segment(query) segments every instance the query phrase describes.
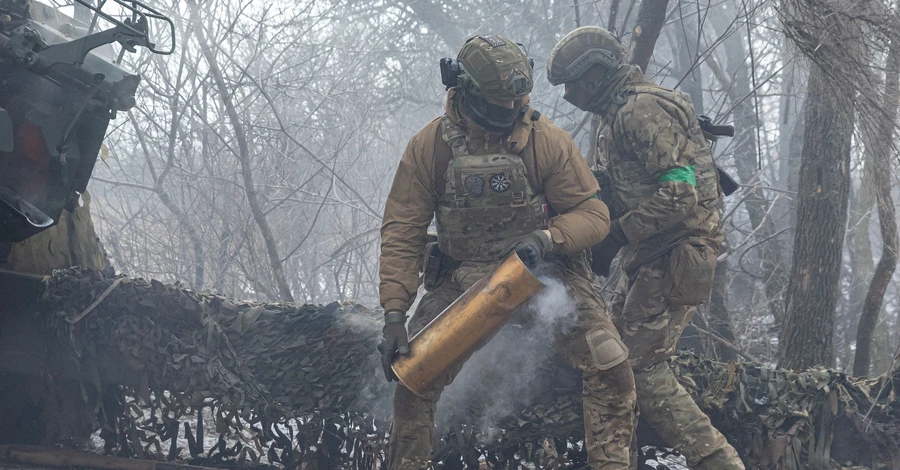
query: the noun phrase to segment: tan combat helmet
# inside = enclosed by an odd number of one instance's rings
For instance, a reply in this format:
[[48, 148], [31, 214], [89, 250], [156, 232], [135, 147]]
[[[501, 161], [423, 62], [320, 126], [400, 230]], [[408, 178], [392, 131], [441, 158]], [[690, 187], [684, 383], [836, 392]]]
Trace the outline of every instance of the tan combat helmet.
[[460, 86], [467, 92], [479, 97], [503, 100], [515, 100], [531, 92], [533, 85], [533, 62], [527, 55], [522, 47], [508, 39], [494, 35], [478, 35], [468, 40], [459, 52], [457, 59], [464, 69], [466, 78], [461, 81]]
[[[467, 40], [457, 56], [457, 77], [445, 83], [461, 92], [461, 108], [463, 113], [478, 124], [490, 130], [505, 131], [512, 128], [523, 107], [523, 98], [531, 92], [533, 87], [533, 61], [527, 54], [522, 46], [506, 38], [494, 35], [479, 35]], [[448, 66], [444, 60], [441, 67]]]
[[[554, 86], [578, 80], [595, 65], [601, 65], [604, 71], [603, 75], [607, 75], [611, 71], [617, 70], [622, 64], [626, 54], [626, 47], [608, 31], [603, 28], [595, 26], [584, 26], [576, 29], [567, 34], [555, 47], [551, 53], [548, 62], [548, 79]], [[597, 81], [594, 76], [591, 81]]]

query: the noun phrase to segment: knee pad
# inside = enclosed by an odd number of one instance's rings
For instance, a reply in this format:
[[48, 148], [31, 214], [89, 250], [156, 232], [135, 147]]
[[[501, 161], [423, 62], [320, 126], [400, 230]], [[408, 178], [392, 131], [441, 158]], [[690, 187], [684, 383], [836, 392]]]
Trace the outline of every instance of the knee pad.
[[586, 339], [594, 364], [599, 370], [604, 371], [608, 370], [620, 364], [626, 360], [628, 356], [628, 349], [617, 335], [610, 332], [604, 329], [596, 329], [589, 331], [586, 335]]

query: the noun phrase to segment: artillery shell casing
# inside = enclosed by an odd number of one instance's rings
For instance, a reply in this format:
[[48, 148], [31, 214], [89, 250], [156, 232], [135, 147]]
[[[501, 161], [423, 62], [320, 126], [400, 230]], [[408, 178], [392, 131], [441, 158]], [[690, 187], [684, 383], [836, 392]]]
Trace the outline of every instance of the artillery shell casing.
[[492, 338], [517, 310], [541, 290], [544, 286], [521, 261], [516, 254], [512, 253], [490, 272], [468, 289], [455, 301], [410, 340], [410, 351], [408, 355], [398, 356], [392, 364], [392, 369], [402, 385], [417, 395], [422, 396], [437, 378], [442, 376], [459, 361], [464, 359]]

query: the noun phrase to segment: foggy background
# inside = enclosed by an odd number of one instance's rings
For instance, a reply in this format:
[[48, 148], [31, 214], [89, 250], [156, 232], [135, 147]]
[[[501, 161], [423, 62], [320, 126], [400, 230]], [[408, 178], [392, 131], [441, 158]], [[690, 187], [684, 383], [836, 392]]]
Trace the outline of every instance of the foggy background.
[[[578, 25], [609, 25], [612, 4], [617, 5], [615, 31], [628, 45], [640, 3], [627, 0], [420, 1], [305, 1], [163, 0], [149, 3], [172, 17], [176, 25], [177, 49], [172, 56], [156, 56], [143, 50], [124, 59], [142, 78], [134, 110], [119, 114], [106, 141], [109, 157], [98, 163], [89, 187], [94, 224], [117, 271], [246, 299], [319, 303], [350, 300], [377, 307], [379, 229], [384, 201], [406, 142], [419, 128], [442, 113], [445, 94], [437, 67], [440, 57], [454, 57], [467, 37], [480, 33], [500, 34], [522, 43], [536, 62], [532, 106], [571, 133], [587, 158], [595, 122], [562, 100], [562, 87], [553, 88], [546, 80], [546, 57], [559, 39]], [[669, 1], [665, 24], [646, 75], [658, 83], [690, 93], [698, 113], [737, 127], [736, 137], [720, 139], [714, 149], [717, 161], [744, 186], [724, 201], [723, 213], [728, 239], [711, 304], [701, 307], [693, 321], [704, 330], [717, 330], [723, 321], [734, 331], [734, 344], [748, 357], [773, 363], [790, 269], [808, 68], [807, 60], [785, 37], [774, 1], [697, 1]], [[866, 146], [856, 131], [852, 149], [850, 209], [835, 330], [836, 367], [850, 371], [857, 321], [881, 245]], [[873, 373], [886, 371], [899, 341], [895, 275], [890, 283], [876, 333]], [[710, 335], [691, 329], [685, 336], [697, 347], [713, 345]], [[884, 63], [884, 51], [872, 51], [873, 63]], [[609, 292], [615, 281], [600, 280]]]

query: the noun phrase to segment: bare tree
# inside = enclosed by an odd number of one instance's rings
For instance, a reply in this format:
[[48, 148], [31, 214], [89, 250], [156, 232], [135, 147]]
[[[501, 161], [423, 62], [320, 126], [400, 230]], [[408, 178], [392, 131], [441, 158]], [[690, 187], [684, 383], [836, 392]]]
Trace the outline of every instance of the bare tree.
[[[839, 15], [811, 16], [811, 2], [794, 1], [784, 12], [794, 42], [807, 40], [817, 43], [818, 59], [811, 66], [806, 102], [805, 131], [800, 173], [797, 224], [792, 257], [793, 263], [788, 291], [785, 323], [779, 338], [779, 366], [800, 369], [818, 366], [832, 366], [834, 361], [833, 340], [835, 313], [840, 292], [838, 286], [841, 270], [841, 258], [849, 197], [851, 140], [854, 127], [854, 90], [842, 89], [840, 78], [849, 71], [824, 53], [832, 52], [835, 57], [862, 53], [859, 41], [862, 33], [858, 26]], [[799, 42], [800, 47], [810, 47], [806, 42]]]
[[[836, 325], [836, 364], [848, 369], [858, 321], [860, 349], [874, 320], [877, 370], [886, 370], [897, 343], [897, 283], [885, 266], [875, 284], [867, 279], [875, 270], [872, 249], [882, 250], [881, 264], [890, 262], [890, 251], [873, 236], [867, 218], [878, 197], [879, 222], [888, 222], [894, 205], [874, 176], [894, 178], [894, 165], [878, 166], [870, 159], [897, 135], [875, 137], [878, 121], [887, 122], [884, 88], [886, 65], [894, 14], [883, 0], [870, 0], [852, 12], [829, 0], [790, 0], [786, 3], [631, 0], [478, 0], [359, 2], [312, 0], [270, 4], [241, 0], [160, 0], [156, 3], [174, 18], [180, 51], [163, 61], [127, 54], [125, 61], [143, 75], [137, 104], [127, 122], [118, 122], [107, 139], [111, 157], [97, 167], [91, 189], [98, 233], [119, 267], [131, 274], [185, 282], [198, 289], [211, 288], [234, 297], [328, 303], [337, 299], [377, 304], [378, 228], [387, 188], [408, 138], [426, 122], [442, 113], [445, 96], [436, 60], [455, 55], [464, 39], [479, 33], [502, 34], [523, 43], [536, 63], [531, 105], [572, 134], [589, 159], [596, 122], [561, 99], [562, 90], [547, 83], [544, 72], [549, 53], [560, 38], [577, 25], [599, 24], [618, 32], [649, 79], [690, 93], [697, 109], [725, 122], [731, 117], [739, 135], [717, 142], [717, 162], [736, 175], [745, 188], [722, 202], [723, 225], [728, 237], [708, 315], [697, 315], [698, 326], [735, 345], [740, 353], [772, 361], [778, 346], [809, 362], [830, 363], [827, 344], [814, 361], [803, 349]], [[848, 176], [855, 187], [849, 237], [840, 215]], [[867, 290], [871, 295], [865, 311], [870, 315], [883, 287], [883, 315], [860, 317]], [[794, 318], [789, 324], [782, 295], [789, 289]], [[858, 119], [848, 120], [833, 110], [853, 108]], [[695, 335], [706, 346], [719, 340], [702, 331]], [[812, 64], [812, 90], [807, 90], [807, 60]], [[804, 106], [805, 95], [813, 96], [816, 109]], [[771, 334], [782, 324], [780, 344]], [[889, 227], [883, 226], [882, 240], [890, 240]], [[783, 245], [793, 235], [793, 251]], [[801, 262], [789, 271], [794, 255]], [[732, 323], [733, 336], [721, 325]], [[847, 55], [848, 46], [862, 51]]]
[[853, 369], [854, 376], [868, 376], [870, 367], [873, 338], [886, 290], [897, 265], [898, 239], [896, 213], [891, 192], [890, 176], [891, 172], [890, 160], [898, 105], [900, 105], [900, 43], [895, 41], [891, 43], [887, 59], [884, 101], [885, 115], [875, 130], [876, 135], [873, 141], [875, 147], [872, 151], [874, 167], [872, 174], [883, 244], [882, 254], [873, 274], [860, 316], [856, 337], [856, 350]]
[[[782, 322], [784, 314], [784, 292], [787, 286], [787, 277], [784, 265], [784, 257], [779, 246], [772, 214], [772, 207], [761, 188], [763, 184], [763, 173], [758, 170], [759, 157], [758, 138], [760, 131], [758, 125], [760, 119], [753, 104], [754, 91], [751, 86], [751, 57], [744, 45], [751, 39], [741, 31], [743, 25], [738, 24], [734, 30], [720, 30], [719, 34], [724, 37], [723, 46], [727, 59], [727, 76], [720, 74], [720, 78], [729, 99], [736, 129], [734, 140], [734, 160], [738, 178], [744, 186], [746, 194], [743, 200], [752, 226], [752, 231], [760, 253], [759, 259], [762, 283], [765, 289], [768, 309], [776, 325]], [[717, 23], [720, 28], [726, 27], [729, 19], [733, 17], [729, 9], [722, 8], [717, 13], [723, 16]]]

